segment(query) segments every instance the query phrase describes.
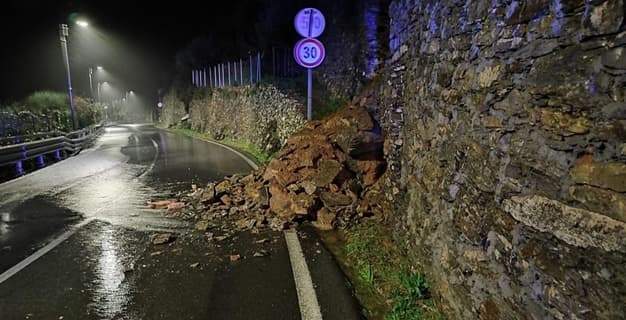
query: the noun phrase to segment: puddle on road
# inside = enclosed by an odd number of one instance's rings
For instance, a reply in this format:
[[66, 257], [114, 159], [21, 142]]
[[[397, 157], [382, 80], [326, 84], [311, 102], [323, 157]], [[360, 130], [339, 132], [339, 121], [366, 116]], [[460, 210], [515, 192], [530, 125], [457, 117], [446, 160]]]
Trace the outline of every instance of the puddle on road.
[[0, 272], [1, 272], [11, 267], [34, 252], [45, 244], [47, 239], [52, 237], [61, 232], [68, 226], [82, 219], [82, 215], [77, 212], [57, 205], [54, 199], [49, 196], [40, 195], [35, 197], [29, 201], [22, 203], [9, 212], [2, 212], [0, 223]]

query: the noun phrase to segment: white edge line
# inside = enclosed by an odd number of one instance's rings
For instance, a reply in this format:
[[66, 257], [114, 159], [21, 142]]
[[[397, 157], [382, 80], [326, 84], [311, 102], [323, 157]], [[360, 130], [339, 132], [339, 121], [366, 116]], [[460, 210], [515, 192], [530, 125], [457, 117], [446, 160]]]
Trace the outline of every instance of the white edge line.
[[82, 227], [94, 220], [94, 218], [90, 218], [71, 227], [71, 229], [65, 232], [50, 242], [45, 246], [41, 248], [28, 257], [6, 271], [0, 274], [0, 284], [7, 280], [38, 259], [53, 249], [71, 236]]
[[158, 145], [156, 141], [155, 140], [151, 138], [152, 143], [155, 149], [155, 156], [154, 156], [151, 164], [147, 170], [142, 173], [139, 177], [140, 178], [144, 177], [147, 174], [152, 171], [155, 166], [157, 159], [158, 159], [159, 151], [160, 150]]
[[297, 232], [292, 230], [289, 230], [284, 232], [292, 268], [299, 304], [301, 316], [301, 320], [322, 320], [321, 311], [312, 280], [298, 237]]

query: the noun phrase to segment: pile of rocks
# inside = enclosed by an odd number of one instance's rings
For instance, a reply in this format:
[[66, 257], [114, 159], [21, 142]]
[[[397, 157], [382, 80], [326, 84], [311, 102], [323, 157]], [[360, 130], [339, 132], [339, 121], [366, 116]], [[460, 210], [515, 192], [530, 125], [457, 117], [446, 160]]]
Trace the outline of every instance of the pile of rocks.
[[364, 108], [356, 106], [347, 106], [326, 120], [309, 122], [304, 128], [289, 138], [284, 146], [268, 165], [247, 176], [232, 176], [214, 183], [210, 183], [204, 188], [195, 188], [184, 201], [195, 209], [199, 229], [209, 225], [211, 220], [222, 217], [236, 217], [238, 229], [249, 229], [268, 226], [274, 229], [283, 229], [304, 221], [312, 221], [318, 228], [325, 229], [344, 226], [358, 218], [379, 213], [385, 210], [385, 198], [381, 190], [379, 179], [386, 169], [386, 163], [383, 156], [383, 140], [375, 123]]

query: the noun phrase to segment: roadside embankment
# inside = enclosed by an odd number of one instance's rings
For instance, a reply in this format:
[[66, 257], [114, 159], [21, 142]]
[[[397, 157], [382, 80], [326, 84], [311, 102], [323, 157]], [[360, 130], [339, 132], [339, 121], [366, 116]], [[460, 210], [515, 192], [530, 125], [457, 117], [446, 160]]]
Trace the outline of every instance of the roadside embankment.
[[290, 135], [302, 127], [305, 121], [304, 114], [304, 107], [300, 101], [287, 95], [272, 85], [262, 85], [220, 89], [196, 90], [189, 96], [172, 93], [168, 94], [164, 100], [165, 106], [161, 115], [161, 124], [166, 127], [171, 127], [190, 129], [206, 138], [222, 142], [242, 149], [258, 156], [262, 161], [282, 147]]

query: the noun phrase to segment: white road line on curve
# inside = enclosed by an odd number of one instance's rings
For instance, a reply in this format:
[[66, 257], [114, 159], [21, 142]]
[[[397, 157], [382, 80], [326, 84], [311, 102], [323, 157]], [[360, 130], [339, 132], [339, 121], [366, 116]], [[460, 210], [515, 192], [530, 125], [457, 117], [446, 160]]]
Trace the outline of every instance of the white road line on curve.
[[157, 159], [158, 159], [159, 151], [160, 150], [158, 145], [156, 141], [155, 140], [151, 138], [152, 143], [155, 149], [155, 157], [154, 155], [151, 165], [138, 177], [141, 178], [151, 172], [155, 166]]
[[296, 231], [292, 230], [289, 230], [284, 232], [292, 268], [300, 309], [302, 320], [322, 320], [321, 311], [311, 277]]
[[94, 220], [94, 218], [90, 218], [81, 222], [74, 226], [69, 230], [62, 234], [40, 249], [28, 257], [6, 271], [0, 275], [0, 284], [7, 280], [32, 263], [53, 249], [71, 236], [82, 227], [86, 225]]

